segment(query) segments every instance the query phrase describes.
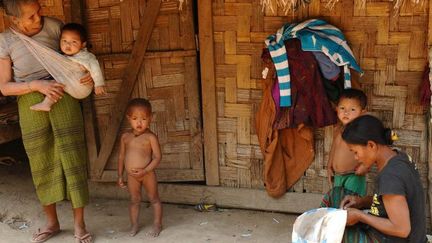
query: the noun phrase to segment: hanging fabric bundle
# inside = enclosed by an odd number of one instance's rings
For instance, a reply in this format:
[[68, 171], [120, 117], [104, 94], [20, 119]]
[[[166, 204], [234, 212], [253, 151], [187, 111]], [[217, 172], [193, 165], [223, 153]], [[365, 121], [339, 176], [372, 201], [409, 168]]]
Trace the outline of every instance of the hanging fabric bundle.
[[363, 72], [355, 59], [354, 55], [347, 42], [342, 32], [337, 28], [320, 19], [312, 19], [297, 23], [286, 24], [278, 30], [276, 34], [271, 35], [264, 41], [269, 51], [276, 68], [280, 91], [280, 107], [291, 107], [291, 82], [289, 65], [284, 42], [289, 39], [298, 38], [301, 42], [302, 51], [319, 51], [325, 54], [335, 64], [344, 68], [344, 88], [351, 88], [351, 75], [349, 67], [362, 74]]
[[14, 29], [10, 28], [12, 32], [18, 36], [22, 40], [24, 44], [27, 48], [32, 54], [51, 75], [56, 81], [65, 84], [65, 91], [73, 97], [77, 99], [82, 99], [86, 97], [90, 94], [92, 90], [92, 86], [79, 84], [81, 83], [78, 81], [88, 73], [81, 65], [68, 59], [67, 57], [62, 55], [54, 50], [47, 47], [41, 44], [35, 40], [18, 32]]

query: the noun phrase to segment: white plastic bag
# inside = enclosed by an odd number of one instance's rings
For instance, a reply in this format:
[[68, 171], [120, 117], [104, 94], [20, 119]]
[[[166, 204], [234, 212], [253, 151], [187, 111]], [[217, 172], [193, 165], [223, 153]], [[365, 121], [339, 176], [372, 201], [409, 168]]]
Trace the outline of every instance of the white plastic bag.
[[319, 208], [317, 209], [309, 210], [298, 217], [295, 222], [293, 227], [292, 238], [292, 243], [338, 243], [342, 241], [343, 236], [346, 224], [347, 216], [347, 212], [346, 210], [331, 208]]

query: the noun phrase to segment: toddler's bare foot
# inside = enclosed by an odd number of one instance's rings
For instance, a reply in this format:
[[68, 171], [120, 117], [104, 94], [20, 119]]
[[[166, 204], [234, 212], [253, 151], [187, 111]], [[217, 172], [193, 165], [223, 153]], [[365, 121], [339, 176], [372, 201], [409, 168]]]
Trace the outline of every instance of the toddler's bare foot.
[[158, 237], [160, 233], [162, 230], [162, 225], [156, 224], [154, 224], [153, 227], [152, 231], [151, 231], [146, 234], [152, 237]]
[[36, 111], [44, 111], [49, 112], [51, 110], [51, 106], [50, 105], [43, 102], [36, 104], [30, 107], [31, 110]]
[[129, 236], [133, 237], [137, 234], [139, 229], [138, 225], [133, 225], [131, 228], [129, 235]]

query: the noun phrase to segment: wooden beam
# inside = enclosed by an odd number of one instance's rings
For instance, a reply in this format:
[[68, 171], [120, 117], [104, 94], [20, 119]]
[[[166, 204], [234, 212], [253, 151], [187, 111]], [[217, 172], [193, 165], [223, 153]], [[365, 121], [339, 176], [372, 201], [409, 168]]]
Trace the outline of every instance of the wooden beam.
[[63, 6], [65, 21], [66, 23], [71, 22], [78, 23], [82, 23], [84, 22], [83, 15], [83, 4], [82, 0], [63, 0]]
[[[203, 181], [204, 177], [202, 169], [195, 169], [197, 170], [189, 169], [157, 169], [156, 172], [158, 181], [170, 182], [189, 181]], [[118, 178], [118, 174], [116, 170], [105, 170], [102, 175], [100, 179], [94, 180], [92, 181], [103, 182], [116, 182]]]
[[97, 149], [98, 141], [96, 137], [95, 122], [95, 116], [93, 106], [93, 100], [91, 96], [90, 96], [83, 100], [84, 125], [86, 142], [89, 162], [88, 166], [89, 170], [89, 171], [93, 171], [93, 166], [97, 158]]
[[[164, 183], [160, 183], [158, 187], [160, 197], [163, 203], [173, 203], [194, 205], [203, 201], [206, 203], [215, 203], [218, 207], [249, 209], [271, 211], [294, 213], [302, 213], [310, 209], [319, 207], [323, 195], [312, 193], [287, 193], [279, 199], [270, 198], [264, 190], [239, 188], [218, 187], [194, 185], [184, 185]], [[99, 183], [92, 182], [89, 186], [91, 196], [97, 198], [122, 199], [129, 199], [128, 193], [123, 190], [119, 190], [115, 184]], [[145, 197], [144, 202], [149, 200]]]
[[[427, 135], [428, 147], [428, 158], [427, 156], [428, 162], [428, 190], [429, 204], [431, 204], [432, 196], [432, 136], [431, 138], [432, 130], [432, 108], [429, 108], [429, 113], [426, 117], [426, 121], [428, 129]], [[432, 216], [432, 208], [430, 205], [429, 209]], [[431, 18], [430, 14], [428, 18]], [[431, 225], [432, 227], [432, 223], [431, 221]]]
[[216, 91], [215, 72], [214, 49], [212, 10], [212, 0], [198, 0], [198, 7], [199, 39], [200, 60], [202, 95], [203, 123], [204, 135], [204, 154], [206, 178], [207, 185], [219, 185], [219, 173], [218, 152], [217, 129]]
[[[429, 204], [431, 204], [432, 200], [432, 107], [429, 107], [429, 115], [426, 116], [426, 121], [428, 128], [427, 138], [428, 144], [428, 192]], [[427, 56], [426, 58], [428, 62], [429, 60], [429, 55], [428, 57], [429, 49], [430, 48], [432, 48], [432, 1], [429, 1], [428, 16], [428, 29], [427, 33], [428, 37], [427, 42]], [[430, 213], [432, 216], [432, 206], [429, 206]], [[432, 227], [432, 223], [431, 221], [431, 225]]]
[[123, 119], [125, 110], [129, 99], [133, 89], [145, 55], [155, 22], [160, 10], [161, 0], [149, 0], [143, 15], [143, 21], [138, 33], [131, 55], [128, 65], [125, 70], [124, 73], [122, 85], [116, 98], [114, 104], [109, 121], [105, 139], [102, 141], [100, 153], [93, 166], [92, 165], [93, 170], [91, 171], [92, 177], [99, 178], [101, 177], [105, 166], [114, 146], [121, 123]]
[[429, 1], [428, 16], [428, 42], [427, 40], [428, 46], [431, 46], [432, 44], [432, 1]]

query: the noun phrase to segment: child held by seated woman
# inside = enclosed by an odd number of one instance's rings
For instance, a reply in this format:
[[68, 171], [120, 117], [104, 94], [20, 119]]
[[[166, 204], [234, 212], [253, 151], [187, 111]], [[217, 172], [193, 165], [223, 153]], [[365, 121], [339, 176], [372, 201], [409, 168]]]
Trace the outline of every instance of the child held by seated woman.
[[[61, 31], [60, 42], [60, 48], [63, 54], [71, 60], [80, 64], [89, 72], [95, 84], [95, 95], [102, 95], [106, 94], [104, 79], [99, 63], [95, 55], [89, 52], [86, 47], [88, 38], [86, 29], [81, 24], [73, 23], [69, 23], [64, 25]], [[30, 107], [30, 109], [37, 111], [51, 111], [51, 106], [55, 104], [55, 101], [51, 99], [46, 96], [43, 101]]]
[[144, 187], [148, 198], [153, 208], [154, 218], [153, 225], [153, 229], [149, 234], [150, 236], [157, 237], [162, 229], [162, 207], [158, 192], [156, 175], [154, 171], [159, 164], [161, 159], [161, 154], [160, 145], [157, 137], [150, 129], [150, 125], [152, 117], [152, 111], [150, 102], [147, 99], [137, 98], [130, 101], [127, 108], [127, 119], [133, 130], [123, 133], [121, 137], [120, 148], [118, 163], [118, 185], [123, 188], [126, 188], [123, 178], [123, 171], [126, 167], [127, 179], [127, 187], [129, 191], [131, 200], [129, 210], [131, 225], [130, 235], [135, 236], [139, 229], [138, 221], [139, 217], [141, 197], [141, 187]]

